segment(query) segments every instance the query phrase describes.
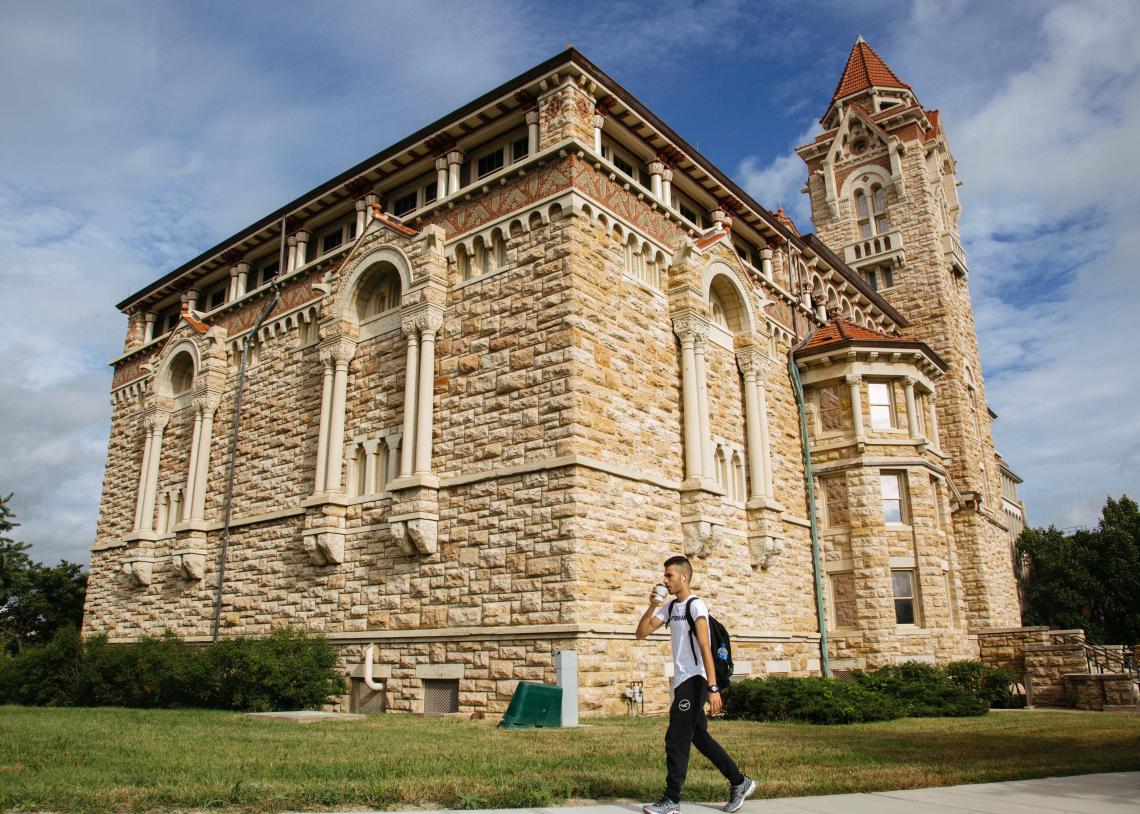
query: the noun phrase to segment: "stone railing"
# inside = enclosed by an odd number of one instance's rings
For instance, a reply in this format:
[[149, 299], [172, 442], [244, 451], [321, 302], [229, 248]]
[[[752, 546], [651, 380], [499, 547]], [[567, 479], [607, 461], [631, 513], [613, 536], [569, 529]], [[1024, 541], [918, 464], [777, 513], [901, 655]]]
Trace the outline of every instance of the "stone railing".
[[898, 229], [893, 231], [858, 240], [845, 245], [842, 252], [844, 260], [850, 266], [857, 267], [873, 262], [879, 263], [893, 260], [896, 266], [902, 266], [905, 260], [902, 233]]
[[945, 259], [950, 266], [952, 271], [959, 276], [968, 276], [968, 268], [965, 258], [964, 250], [959, 240], [950, 232], [943, 233], [943, 247]]

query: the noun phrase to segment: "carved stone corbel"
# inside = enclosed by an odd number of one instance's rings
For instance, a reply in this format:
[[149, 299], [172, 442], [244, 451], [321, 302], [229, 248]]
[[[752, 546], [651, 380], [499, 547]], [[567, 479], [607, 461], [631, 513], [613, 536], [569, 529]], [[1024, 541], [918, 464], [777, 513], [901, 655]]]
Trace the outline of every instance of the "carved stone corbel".
[[136, 556], [125, 560], [122, 567], [132, 587], [143, 587], [148, 586], [152, 583], [153, 557], [147, 556]]
[[183, 580], [194, 581], [201, 580], [204, 576], [206, 557], [205, 551], [198, 549], [184, 549], [173, 552], [172, 556], [173, 566]]
[[704, 558], [719, 546], [721, 539], [722, 524], [703, 518], [682, 522], [683, 548], [686, 556]]
[[303, 546], [312, 563], [316, 565], [329, 565], [342, 564], [344, 557], [345, 533], [343, 529], [332, 527], [320, 527], [303, 531]]
[[420, 512], [390, 517], [390, 536], [404, 556], [433, 555], [438, 549], [438, 517], [432, 514]]
[[775, 559], [784, 553], [784, 543], [782, 538], [770, 535], [761, 535], [749, 538], [748, 543], [752, 567], [767, 570]]

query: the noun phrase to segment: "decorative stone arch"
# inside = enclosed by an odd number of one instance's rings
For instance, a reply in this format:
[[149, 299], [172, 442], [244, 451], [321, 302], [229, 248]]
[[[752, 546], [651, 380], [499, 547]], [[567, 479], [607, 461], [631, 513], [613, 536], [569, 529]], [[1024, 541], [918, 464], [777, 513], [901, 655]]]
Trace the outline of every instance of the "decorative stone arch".
[[723, 261], [717, 259], [705, 269], [703, 288], [711, 313], [715, 294], [724, 308], [729, 330], [734, 334], [751, 335], [755, 324], [746, 292], [746, 288], [742, 283], [736, 270]]
[[407, 293], [412, 284], [411, 264], [404, 252], [393, 246], [387, 245], [373, 249], [355, 261], [339, 287], [333, 309], [333, 314], [340, 320], [346, 320], [354, 323], [358, 322], [355, 310], [359, 285], [377, 264], [387, 264], [393, 267], [399, 276], [401, 296]]
[[[854, 200], [855, 192], [860, 189], [869, 193], [871, 187], [877, 183], [885, 189], [891, 189], [892, 180], [889, 171], [877, 165], [867, 165], [851, 172], [845, 181], [840, 191], [840, 198]], [[866, 176], [870, 177], [863, 181]]]
[[197, 343], [188, 338], [175, 343], [164, 351], [154, 377], [154, 391], [157, 395], [174, 398], [191, 391], [202, 368], [201, 353]]

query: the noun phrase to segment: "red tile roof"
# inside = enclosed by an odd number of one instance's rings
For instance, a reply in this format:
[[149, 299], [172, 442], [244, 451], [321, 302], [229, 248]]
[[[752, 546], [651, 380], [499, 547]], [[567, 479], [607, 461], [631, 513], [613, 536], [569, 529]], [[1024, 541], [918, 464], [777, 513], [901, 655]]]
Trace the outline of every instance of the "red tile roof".
[[860, 341], [908, 343], [912, 341], [875, 329], [867, 328], [851, 322], [841, 315], [837, 314], [831, 316], [830, 321], [816, 331], [809, 342], [802, 349], [807, 350], [848, 341]]
[[720, 230], [706, 236], [697, 238], [694, 241], [695, 245], [699, 248], [703, 249], [708, 247], [729, 234], [729, 230]]
[[786, 214], [783, 208], [779, 208], [775, 215], [778, 222], [779, 222], [786, 228], [797, 236], [802, 236], [795, 224], [791, 217]]
[[910, 86], [902, 82], [869, 45], [859, 37], [850, 54], [843, 73], [832, 98], [833, 103], [838, 99], [874, 87], [887, 87], [911, 90]]

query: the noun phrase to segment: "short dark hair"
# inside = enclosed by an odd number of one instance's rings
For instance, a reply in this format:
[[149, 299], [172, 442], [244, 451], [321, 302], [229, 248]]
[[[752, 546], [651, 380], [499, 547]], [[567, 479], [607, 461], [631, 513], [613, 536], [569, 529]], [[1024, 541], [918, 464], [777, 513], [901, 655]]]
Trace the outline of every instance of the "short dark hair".
[[664, 567], [668, 568], [672, 566], [677, 566], [681, 568], [684, 573], [691, 577], [693, 572], [693, 569], [691, 563], [687, 557], [680, 555], [679, 555], [668, 558], [664, 563]]

